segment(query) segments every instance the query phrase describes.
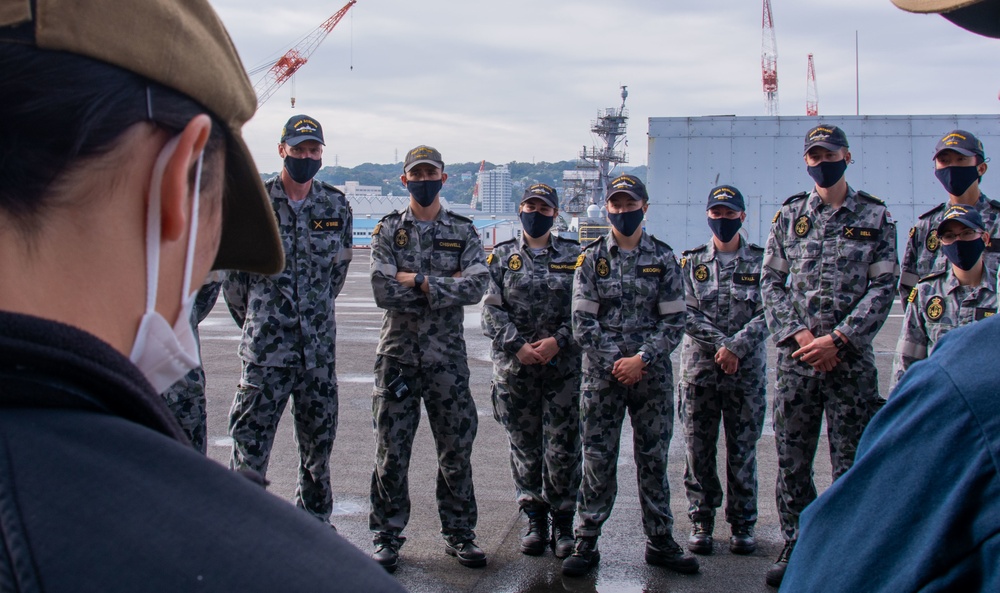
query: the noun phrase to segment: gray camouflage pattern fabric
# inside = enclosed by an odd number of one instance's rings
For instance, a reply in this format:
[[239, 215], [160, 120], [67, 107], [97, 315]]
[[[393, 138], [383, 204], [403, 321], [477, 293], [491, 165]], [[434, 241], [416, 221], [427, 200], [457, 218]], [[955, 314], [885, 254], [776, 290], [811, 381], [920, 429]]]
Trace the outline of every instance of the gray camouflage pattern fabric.
[[[760, 289], [761, 271], [764, 249], [741, 240], [733, 260], [726, 265], [718, 258], [714, 242], [683, 252], [681, 262], [687, 306], [686, 329], [682, 344], [680, 395], [678, 409], [684, 430], [686, 447], [685, 489], [689, 503], [688, 513], [692, 520], [711, 519], [722, 504], [724, 494], [717, 472], [717, 448], [720, 420], [724, 428], [726, 448], [726, 520], [732, 524], [754, 524], [757, 519], [757, 492], [756, 445], [762, 433], [766, 404], [766, 339], [768, 335]], [[731, 375], [724, 373], [713, 357], [723, 346], [740, 359], [737, 372]]]
[[[377, 225], [372, 235], [371, 279], [376, 305], [385, 310], [377, 351], [373, 400], [373, 421], [377, 455], [371, 481], [369, 526], [377, 541], [385, 536], [401, 543], [401, 533], [409, 519], [408, 467], [414, 437], [420, 418], [420, 401], [424, 404], [438, 454], [437, 499], [443, 535], [452, 542], [475, 538], [477, 508], [472, 480], [471, 453], [478, 425], [476, 407], [469, 388], [469, 375], [463, 330], [465, 306], [477, 304], [481, 300], [489, 279], [482, 243], [471, 221], [442, 208], [431, 224], [419, 224], [408, 209], [387, 215]], [[399, 271], [425, 274], [430, 293], [402, 285], [394, 278]], [[398, 376], [409, 391], [399, 400], [388, 386]]]
[[[494, 417], [506, 430], [510, 444], [512, 473], [519, 507], [545, 508], [564, 513], [574, 513], [581, 476], [581, 448], [579, 430], [580, 351], [572, 337], [571, 316], [573, 278], [580, 249], [578, 242], [550, 235], [549, 244], [537, 254], [520, 239], [497, 244], [488, 258], [490, 281], [485, 298], [481, 323], [485, 335], [491, 338], [494, 371], [491, 391]], [[515, 354], [523, 345], [548, 337], [555, 338], [561, 351], [547, 364], [522, 365]]]
[[[680, 268], [670, 247], [643, 232], [636, 250], [620, 251], [611, 232], [584, 248], [574, 280], [572, 324], [574, 336], [583, 351], [581, 390], [581, 434], [583, 446], [583, 477], [578, 498], [576, 536], [597, 536], [611, 512], [617, 493], [617, 472], [622, 422], [627, 409], [631, 420], [644, 532], [649, 537], [670, 534], [673, 526], [666, 466], [673, 425], [673, 406], [671, 352], [679, 345], [684, 329], [686, 309]], [[651, 356], [646, 375], [636, 385], [626, 386], [615, 380], [611, 370], [616, 359], [636, 355], [641, 350]]]
[[[789, 198], [775, 216], [765, 249], [762, 283], [766, 319], [778, 351], [774, 425], [779, 461], [776, 496], [784, 538], [797, 539], [799, 514], [815, 496], [811, 467], [822, 419], [826, 414], [834, 479], [852, 466], [858, 440], [880, 403], [872, 341], [888, 315], [896, 288], [899, 270], [897, 259], [895, 225], [882, 201], [849, 188], [846, 200], [836, 211], [823, 203], [815, 190]], [[831, 372], [821, 372], [790, 355], [799, 348], [792, 335], [807, 328], [818, 338], [839, 330], [849, 341], [839, 353], [840, 362]]]
[[353, 215], [343, 193], [331, 186], [314, 180], [310, 193], [298, 212], [291, 206], [279, 176], [267, 182], [285, 253], [285, 266], [282, 272], [269, 276], [240, 272], [230, 272], [223, 289], [231, 314], [244, 331], [238, 351], [241, 359], [261, 366], [314, 368], [332, 363], [336, 358], [335, 299], [342, 289], [352, 257]]
[[[192, 370], [161, 394], [195, 449], [204, 454], [207, 453], [207, 404], [205, 391], [206, 381], [204, 369], [200, 366]], [[192, 325], [194, 336], [200, 347], [198, 326], [208, 315], [216, 303], [222, 285], [221, 281], [211, 281], [204, 284], [197, 294], [190, 321]]]
[[[937, 239], [936, 231], [950, 203], [944, 202], [919, 217], [916, 224], [910, 229], [902, 259], [899, 283], [899, 295], [904, 308], [908, 308], [908, 298], [912, 289], [921, 278], [944, 270], [948, 264], [947, 259], [940, 248], [940, 243]], [[984, 228], [989, 232], [991, 240], [985, 254], [985, 261], [995, 268], [1000, 264], [1000, 202], [988, 198], [982, 193], [979, 200], [974, 206], [983, 219]]]
[[284, 271], [269, 276], [240, 272], [230, 273], [222, 289], [231, 314], [243, 330], [239, 351], [244, 370], [230, 413], [230, 432], [234, 442], [230, 466], [235, 469], [252, 469], [265, 475], [277, 425], [287, 400], [291, 397], [296, 440], [300, 454], [296, 504], [326, 523], [333, 509], [329, 462], [338, 414], [337, 382], [335, 369], [336, 349], [335, 299], [343, 287], [352, 256], [353, 214], [343, 194], [334, 187], [314, 180], [308, 195], [298, 207], [293, 207], [278, 176], [267, 182], [285, 253]]
[[949, 264], [945, 271], [923, 278], [912, 291], [909, 300], [911, 305], [906, 309], [893, 365], [893, 387], [914, 362], [927, 358], [943, 335], [954, 328], [995, 315], [998, 307], [997, 288], [997, 269], [991, 262], [985, 266], [981, 282], [975, 286], [961, 286]]

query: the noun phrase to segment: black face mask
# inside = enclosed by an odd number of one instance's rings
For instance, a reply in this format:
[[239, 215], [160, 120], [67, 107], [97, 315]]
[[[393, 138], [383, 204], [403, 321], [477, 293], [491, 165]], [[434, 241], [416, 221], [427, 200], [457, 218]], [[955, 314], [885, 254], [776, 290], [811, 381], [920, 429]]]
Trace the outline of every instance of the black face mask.
[[935, 175], [949, 194], [955, 196], [962, 196], [980, 176], [976, 166], [950, 166], [935, 170]]
[[985, 242], [981, 237], [975, 240], [967, 241], [958, 240], [948, 245], [941, 244], [942, 251], [951, 263], [966, 271], [973, 269], [985, 249]]
[[723, 243], [728, 243], [738, 232], [742, 225], [742, 221], [738, 218], [734, 219], [722, 218], [708, 218], [708, 225], [716, 237]]
[[642, 207], [632, 211], [615, 214], [609, 213], [608, 218], [613, 227], [623, 235], [629, 237], [633, 235], [639, 227], [644, 217], [644, 212]]
[[314, 178], [322, 166], [322, 159], [296, 158], [287, 155], [284, 160], [284, 166], [290, 176], [295, 182], [303, 184], [308, 182]]
[[521, 212], [519, 216], [525, 233], [533, 238], [539, 238], [545, 235], [552, 227], [554, 220], [554, 216], [546, 216], [536, 211], [534, 212]]
[[829, 188], [836, 184], [843, 176], [847, 167], [847, 163], [846, 158], [838, 161], [826, 161], [822, 162], [817, 166], [807, 166], [808, 173], [816, 183], [816, 185], [822, 188]]
[[417, 202], [421, 207], [427, 207], [431, 205], [439, 193], [443, 186], [443, 180], [440, 179], [436, 180], [412, 181], [407, 181], [406, 187], [410, 194]]

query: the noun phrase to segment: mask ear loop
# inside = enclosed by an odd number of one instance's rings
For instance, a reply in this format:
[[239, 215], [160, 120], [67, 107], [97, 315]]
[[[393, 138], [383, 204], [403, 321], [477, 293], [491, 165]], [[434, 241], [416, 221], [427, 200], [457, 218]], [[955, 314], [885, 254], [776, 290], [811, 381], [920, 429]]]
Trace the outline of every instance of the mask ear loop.
[[181, 303], [189, 298], [191, 287], [191, 278], [193, 267], [196, 242], [198, 230], [200, 193], [200, 188], [204, 151], [203, 149], [199, 154], [196, 163], [194, 185], [191, 209], [189, 216], [191, 220], [186, 255], [182, 286]]
[[161, 229], [161, 194], [164, 171], [169, 160], [176, 150], [180, 137], [176, 136], [166, 143], [158, 156], [152, 172], [147, 214], [146, 237], [146, 258], [147, 280], [146, 309], [147, 314], [154, 311], [157, 298]]

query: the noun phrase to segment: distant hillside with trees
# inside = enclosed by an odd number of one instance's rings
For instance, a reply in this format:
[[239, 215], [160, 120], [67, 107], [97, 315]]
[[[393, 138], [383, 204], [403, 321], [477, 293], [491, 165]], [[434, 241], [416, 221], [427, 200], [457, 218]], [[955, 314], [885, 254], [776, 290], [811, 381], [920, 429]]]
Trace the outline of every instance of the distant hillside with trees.
[[[357, 181], [360, 185], [380, 186], [384, 195], [392, 194], [399, 195], [405, 192], [399, 178], [402, 172], [402, 162], [393, 164], [380, 164], [366, 163], [350, 168], [338, 166], [328, 166], [321, 169], [316, 178], [321, 181], [342, 186], [348, 181]], [[545, 183], [559, 189], [562, 181], [563, 171], [576, 169], [579, 161], [569, 161], [528, 163], [516, 162], [505, 163], [510, 171], [512, 183], [512, 200], [519, 201], [525, 187], [535, 183]], [[445, 171], [449, 176], [442, 193], [451, 203], [470, 204], [480, 162], [456, 163], [446, 163]], [[629, 173], [635, 175], [645, 182], [647, 167], [619, 167], [614, 173]], [[498, 165], [487, 161], [484, 169], [491, 170]], [[263, 179], [268, 179], [278, 173], [261, 174]]]

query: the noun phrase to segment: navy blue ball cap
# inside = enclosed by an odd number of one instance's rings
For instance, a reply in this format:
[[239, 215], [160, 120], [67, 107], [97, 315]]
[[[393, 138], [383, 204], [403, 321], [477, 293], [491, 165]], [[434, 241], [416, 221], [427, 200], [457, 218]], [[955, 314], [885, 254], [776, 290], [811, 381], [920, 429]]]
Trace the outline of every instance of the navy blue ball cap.
[[745, 211], [745, 204], [744, 199], [741, 193], [736, 187], [729, 185], [722, 185], [714, 188], [710, 191], [706, 209], [710, 209], [715, 206], [725, 206], [736, 211]]
[[949, 221], [957, 221], [969, 228], [982, 233], [985, 230], [983, 220], [979, 212], [974, 208], [961, 205], [953, 205], [946, 211], [942, 220], [936, 229], [939, 235], [943, 226]]
[[625, 174], [615, 178], [608, 184], [606, 195], [606, 200], [619, 193], [624, 193], [639, 201], [648, 202], [649, 198], [646, 188], [642, 181], [632, 175]]
[[943, 151], [948, 150], [952, 150], [965, 156], [978, 156], [980, 159], [985, 160], [984, 149], [982, 143], [976, 136], [969, 132], [957, 129], [950, 132], [940, 139], [935, 147], [934, 154], [934, 159]]
[[535, 198], [542, 200], [547, 205], [558, 210], [558, 198], [556, 190], [547, 184], [539, 183], [532, 185], [525, 190], [521, 202], [522, 204], [530, 199]]
[[834, 151], [844, 148], [849, 148], [847, 137], [843, 130], [836, 126], [822, 124], [809, 130], [806, 135], [803, 155], [806, 154], [813, 146], [820, 146], [829, 150]]
[[321, 144], [325, 145], [322, 128], [318, 121], [306, 115], [297, 115], [290, 118], [283, 128], [280, 141], [291, 146], [295, 146], [307, 140], [313, 140], [317, 141]]

